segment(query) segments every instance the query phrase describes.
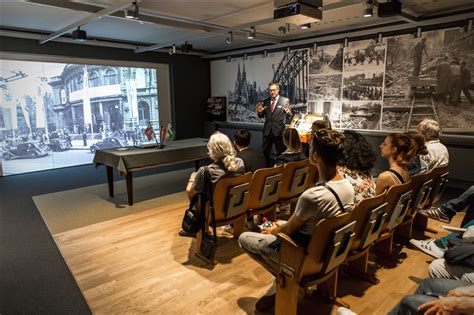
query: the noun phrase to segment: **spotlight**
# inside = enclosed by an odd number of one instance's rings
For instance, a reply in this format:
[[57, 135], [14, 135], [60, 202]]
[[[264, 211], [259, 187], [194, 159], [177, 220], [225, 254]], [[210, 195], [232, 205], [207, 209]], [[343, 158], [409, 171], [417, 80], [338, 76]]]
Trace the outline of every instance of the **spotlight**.
[[86, 41], [87, 37], [87, 35], [86, 31], [80, 29], [80, 25], [77, 29], [72, 32], [72, 36], [73, 40], [78, 42], [82, 42]]
[[135, 20], [139, 19], [139, 8], [137, 2], [133, 2], [132, 5], [133, 5], [132, 9], [125, 10], [125, 18], [128, 19], [135, 19]]
[[266, 50], [264, 50], [263, 54], [263, 58], [267, 58], [268, 56], [268, 51]]
[[171, 48], [170, 46], [169, 53], [168, 51], [169, 55], [174, 55], [176, 52], [176, 46], [174, 43]]
[[344, 46], [342, 47], [348, 47], [348, 38], [345, 38], [344, 41]]
[[373, 1], [371, 0], [367, 0], [369, 1], [366, 1], [367, 8], [364, 11], [363, 17], [372, 17], [373, 15]]
[[302, 29], [307, 29], [311, 28], [311, 23], [305, 23], [307, 24], [303, 24], [299, 27]]
[[182, 46], [181, 44], [181, 50], [183, 53], [187, 53], [191, 51], [192, 51], [193, 47], [193, 46], [186, 41], [185, 42]]
[[225, 43], [228, 45], [232, 44], [233, 40], [233, 34], [230, 30], [230, 32], [228, 32], [228, 35], [225, 40]]
[[228, 56], [227, 58], [227, 62], [230, 63], [232, 61], [231, 56]]
[[248, 33], [247, 38], [250, 39], [254, 39], [256, 34], [256, 31], [255, 27], [251, 26], [253, 27], [250, 27], [250, 31]]

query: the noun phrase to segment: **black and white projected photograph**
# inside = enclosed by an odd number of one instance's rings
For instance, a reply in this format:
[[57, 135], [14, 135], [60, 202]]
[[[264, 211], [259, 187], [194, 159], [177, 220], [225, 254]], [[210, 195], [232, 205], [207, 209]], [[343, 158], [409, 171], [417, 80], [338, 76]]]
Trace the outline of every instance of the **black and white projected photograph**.
[[380, 124], [381, 112], [382, 104], [378, 102], [343, 102], [342, 105], [341, 121], [340, 128], [349, 129], [357, 129], [376, 130], [380, 130]]
[[329, 118], [333, 127], [339, 128], [340, 123], [340, 119], [342, 108], [342, 101], [313, 101], [308, 103], [308, 113], [313, 113], [325, 115]]
[[383, 92], [383, 72], [365, 71], [363, 72], [350, 72], [348, 73], [344, 72], [343, 83], [343, 100], [382, 100]]
[[1, 74], [0, 125], [0, 154], [2, 161], [3, 175], [15, 174], [52, 168], [91, 163], [96, 150], [137, 144], [146, 138], [144, 131], [150, 123], [158, 131], [158, 121], [157, 75], [156, 69], [80, 64], [70, 64], [5, 60], [1, 60], [2, 66]]
[[308, 100], [310, 101], [317, 100], [332, 101], [341, 99], [342, 79], [342, 74], [338, 74], [334, 75], [309, 75], [309, 95]]
[[353, 42], [349, 42], [344, 52], [344, 72], [355, 71], [383, 71], [385, 67], [386, 39], [383, 38], [381, 42], [376, 39], [366, 40]]
[[341, 73], [343, 64], [343, 46], [340, 44], [333, 45], [321, 46], [316, 47], [316, 51], [312, 54], [309, 65], [309, 75], [318, 74], [322, 74]]
[[[408, 106], [408, 111], [412, 113], [407, 117], [407, 129], [414, 129], [421, 119], [421, 117], [434, 119], [439, 121], [443, 133], [462, 134], [474, 134], [474, 113], [472, 108], [474, 101], [472, 94], [471, 74], [474, 69], [474, 33], [463, 28], [454, 28], [450, 29], [422, 32], [420, 36], [406, 35], [388, 38], [387, 59], [387, 65], [385, 77], [384, 104], [384, 113], [389, 111], [385, 106], [392, 106], [386, 100], [391, 100], [401, 106]], [[384, 129], [392, 130], [390, 124], [383, 122]]]

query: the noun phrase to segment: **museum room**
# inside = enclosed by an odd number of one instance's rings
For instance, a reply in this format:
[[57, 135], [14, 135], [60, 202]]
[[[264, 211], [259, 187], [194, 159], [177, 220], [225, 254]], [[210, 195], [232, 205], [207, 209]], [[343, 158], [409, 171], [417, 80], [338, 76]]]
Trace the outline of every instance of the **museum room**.
[[340, 314], [474, 314], [474, 80], [474, 2], [470, 0], [173, 0], [10, 0], [0, 1], [0, 314]]

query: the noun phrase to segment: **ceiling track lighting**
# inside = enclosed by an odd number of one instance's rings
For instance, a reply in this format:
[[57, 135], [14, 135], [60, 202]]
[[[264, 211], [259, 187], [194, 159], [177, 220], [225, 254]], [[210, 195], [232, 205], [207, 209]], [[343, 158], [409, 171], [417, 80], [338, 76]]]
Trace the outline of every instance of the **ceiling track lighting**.
[[172, 55], [176, 54], [176, 46], [174, 43], [170, 48], [168, 53], [170, 54], [168, 55]]
[[311, 23], [305, 23], [307, 24], [302, 24], [300, 27], [300, 29], [307, 29], [311, 28]]
[[382, 42], [383, 36], [381, 32], [380, 34], [379, 32], [378, 37], [376, 40], [377, 44], [381, 44]]
[[129, 9], [125, 10], [125, 18], [127, 19], [131, 19], [138, 20], [139, 18], [139, 8], [137, 2], [133, 2], [132, 5], [132, 9]]
[[345, 38], [344, 41], [343, 47], [348, 47], [348, 38]]
[[263, 54], [263, 58], [267, 58], [268, 56], [268, 51], [266, 50], [264, 50]]
[[251, 28], [250, 26], [250, 31], [248, 32], [247, 37], [249, 39], [254, 39], [256, 34], [256, 30], [254, 26], [252, 26]]
[[72, 39], [77, 42], [83, 42], [87, 40], [87, 35], [86, 31], [80, 29], [81, 26], [78, 26], [77, 29], [72, 32]]
[[422, 34], [421, 26], [420, 28], [419, 26], [414, 34], [413, 32], [413, 37], [416, 38], [421, 38]]
[[366, 0], [366, 6], [367, 6], [365, 10], [364, 11], [363, 17], [372, 17], [373, 15], [373, 2], [372, 0], [368, 0], [367, 2]]
[[228, 56], [227, 58], [227, 62], [230, 63], [232, 60], [231, 56]]
[[227, 45], [231, 45], [233, 41], [233, 35], [232, 31], [229, 31], [227, 36], [225, 40], [225, 42]]

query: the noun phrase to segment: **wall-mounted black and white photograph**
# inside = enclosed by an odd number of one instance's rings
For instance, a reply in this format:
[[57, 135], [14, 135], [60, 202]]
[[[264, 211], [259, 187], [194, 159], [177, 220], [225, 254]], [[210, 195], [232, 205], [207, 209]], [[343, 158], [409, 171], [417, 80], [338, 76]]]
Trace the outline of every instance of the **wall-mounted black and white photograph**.
[[388, 38], [386, 78], [385, 76], [384, 107], [389, 105], [385, 100], [390, 99], [402, 104], [409, 104], [410, 109], [413, 105], [412, 115], [408, 117], [407, 128], [411, 129], [415, 128], [421, 118], [431, 118], [439, 121], [443, 133], [460, 134], [474, 134], [474, 113], [471, 106], [474, 101], [472, 94], [471, 74], [474, 69], [474, 32], [459, 28], [422, 32], [420, 37], [406, 35]]
[[339, 128], [340, 122], [340, 118], [342, 110], [342, 101], [324, 101], [320, 100], [318, 101], [310, 101], [308, 104], [308, 113], [315, 114], [321, 114], [327, 116], [331, 122], [332, 126], [335, 128]]
[[350, 129], [379, 130], [380, 130], [380, 124], [382, 103], [378, 102], [365, 102], [361, 101], [359, 102], [349, 102], [351, 103], [343, 102], [342, 105], [341, 122], [339, 128]]
[[308, 99], [310, 102], [316, 100], [332, 101], [341, 99], [342, 85], [342, 74], [337, 74], [333, 75], [309, 75], [309, 95]]
[[376, 39], [366, 40], [353, 42], [349, 42], [344, 52], [344, 72], [355, 71], [367, 71], [371, 70], [376, 71], [383, 71], [385, 66], [386, 40], [384, 37], [380, 42]]
[[343, 64], [343, 46], [339, 44], [333, 44], [335, 45], [320, 46], [316, 47], [316, 51], [313, 51], [310, 61], [309, 68], [309, 74], [322, 74], [341, 73]]
[[262, 101], [268, 97], [268, 83], [273, 82], [280, 82], [280, 95], [290, 98], [290, 105], [294, 113], [307, 113], [307, 99], [308, 87], [307, 68], [310, 56], [308, 49], [271, 53], [266, 56], [259, 55], [212, 61], [211, 66], [211, 74], [212, 78], [211, 91], [212, 95], [227, 95], [227, 121], [242, 122], [263, 122], [263, 119], [258, 118], [255, 107], [257, 102]]
[[94, 65], [53, 63], [7, 60], [0, 60], [2, 67], [0, 74], [2, 91], [0, 101], [0, 153], [3, 169], [3, 175], [15, 174], [40, 170], [91, 163], [95, 150], [136, 144], [145, 138], [143, 130], [150, 124], [158, 131], [158, 122], [157, 69]]
[[382, 100], [383, 94], [383, 86], [384, 72], [365, 71], [363, 72], [344, 72], [343, 83], [343, 100]]

